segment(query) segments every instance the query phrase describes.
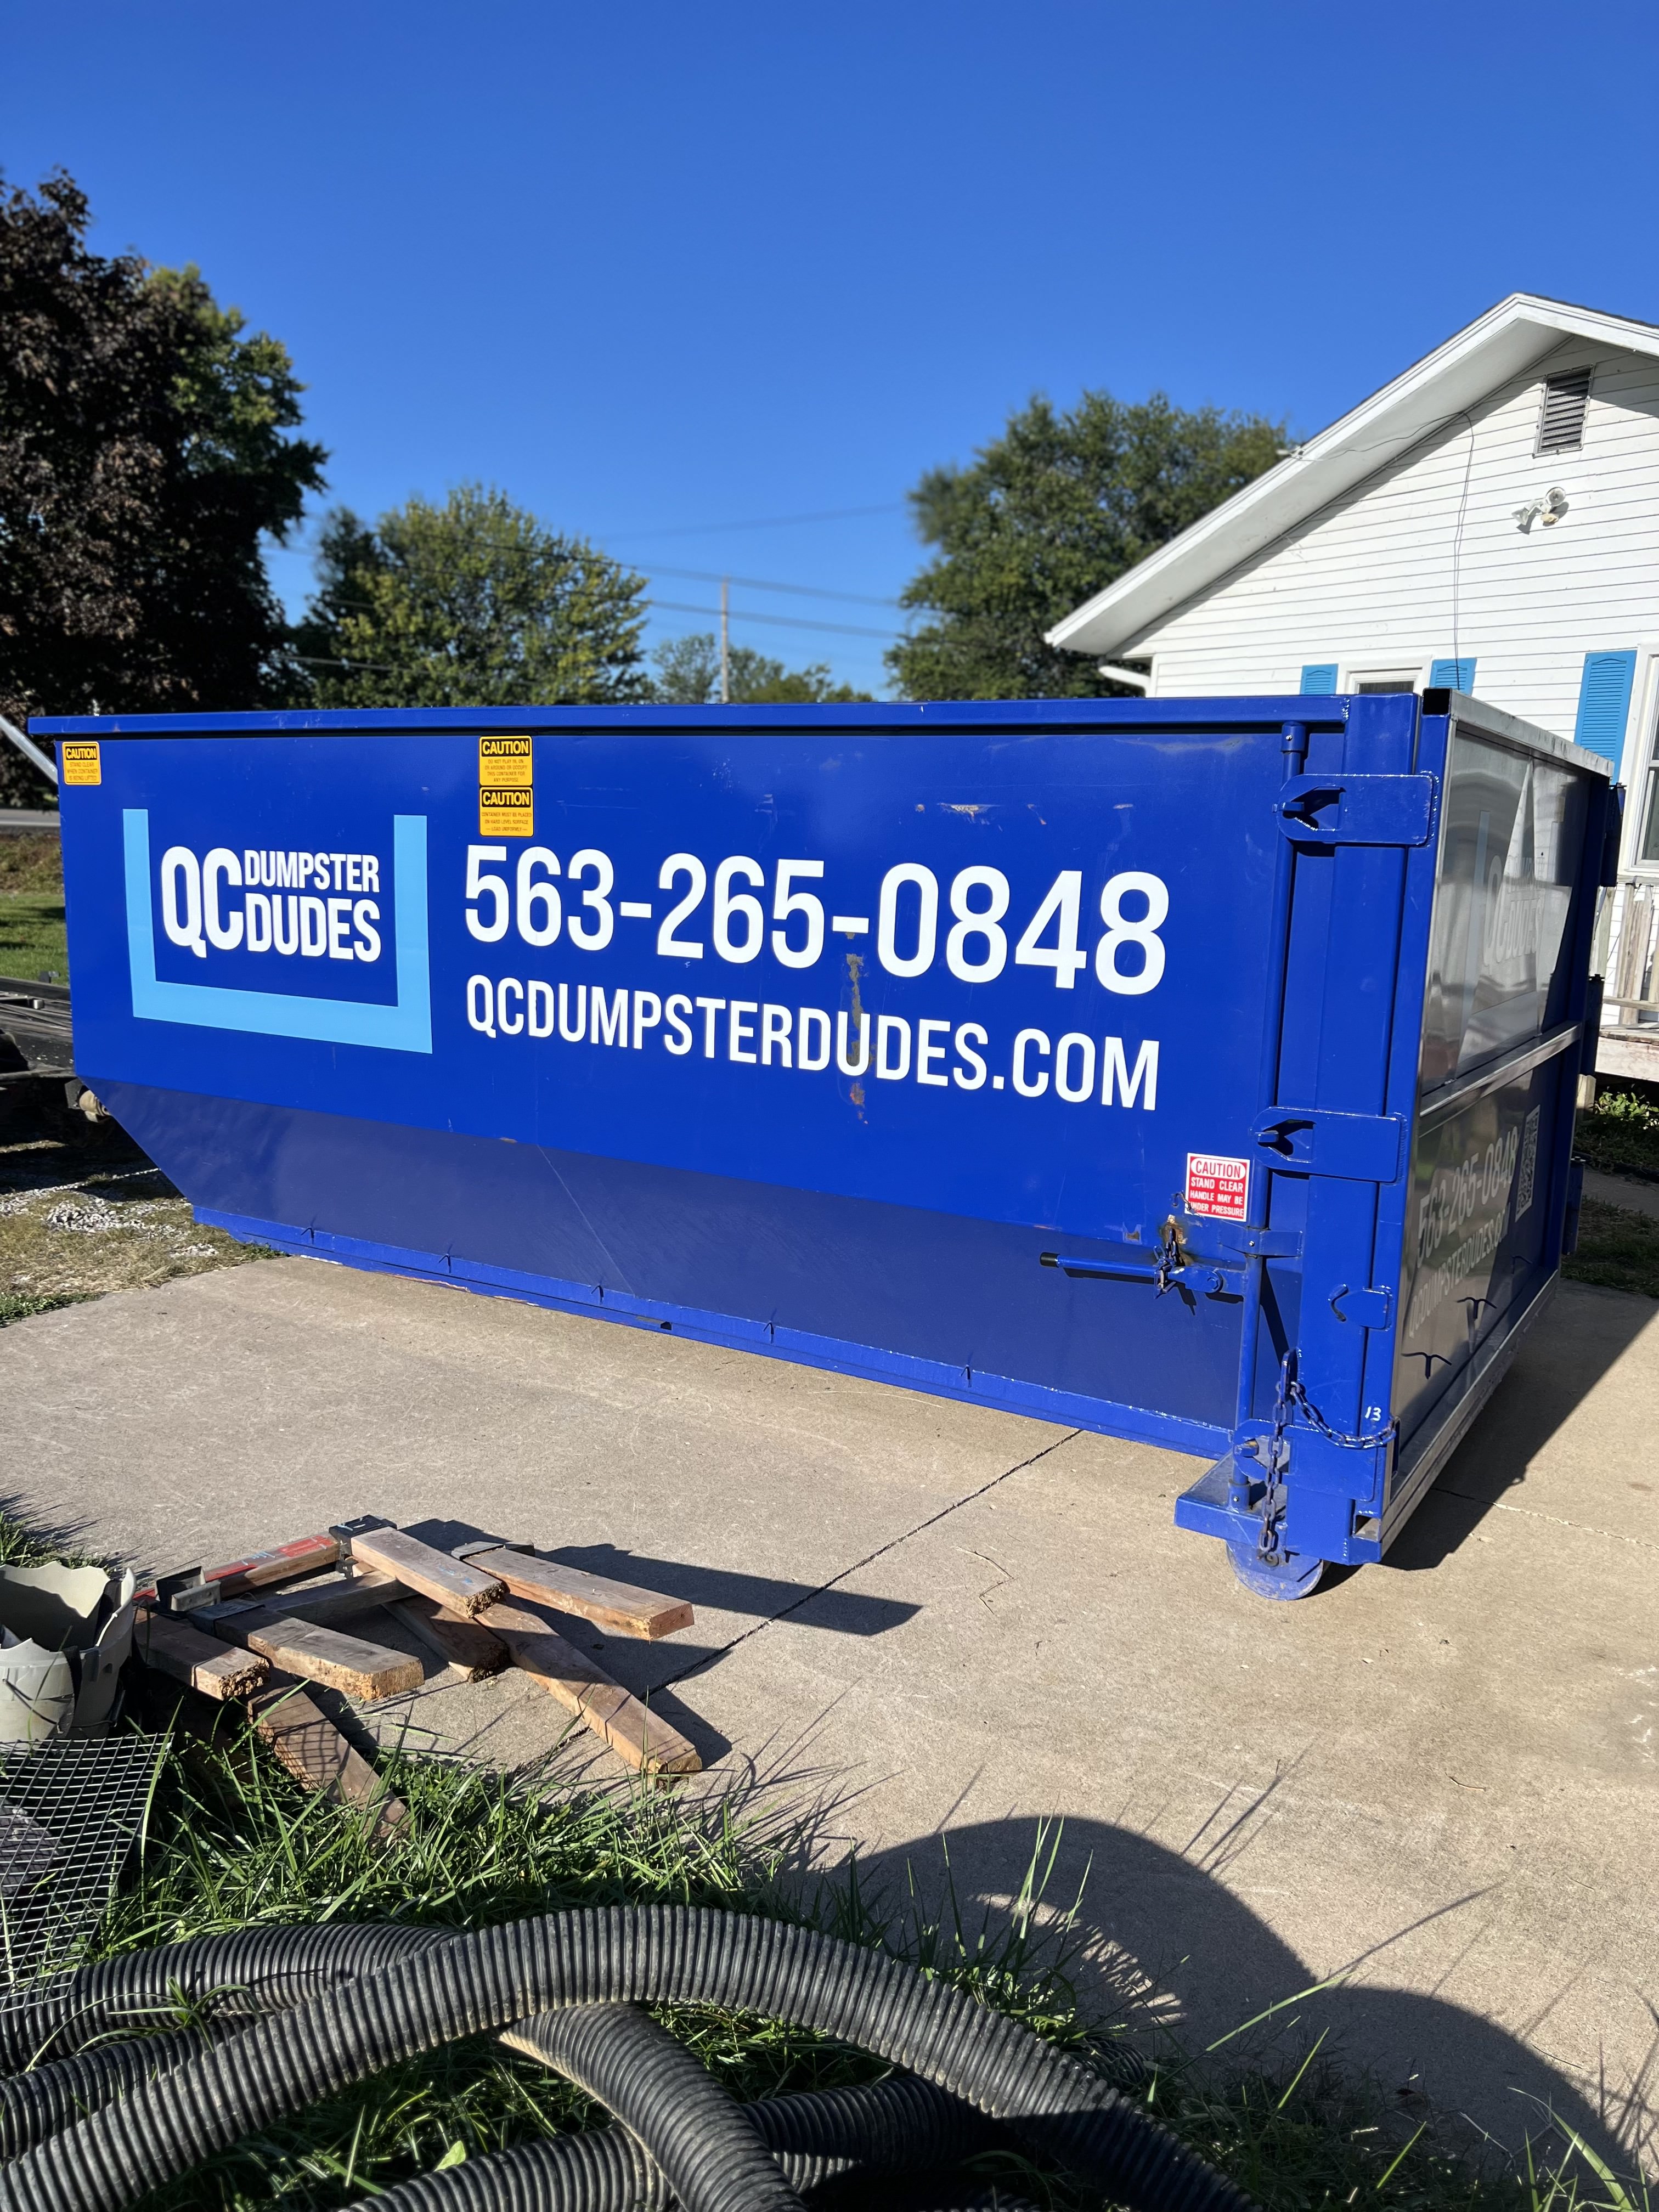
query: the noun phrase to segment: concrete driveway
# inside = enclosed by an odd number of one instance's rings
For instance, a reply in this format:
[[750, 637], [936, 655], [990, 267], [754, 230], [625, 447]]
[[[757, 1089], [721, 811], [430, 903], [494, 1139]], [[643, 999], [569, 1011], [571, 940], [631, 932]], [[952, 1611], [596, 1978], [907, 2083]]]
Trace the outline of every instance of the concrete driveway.
[[[1235, 1586], [1218, 1547], [1172, 1528], [1171, 1502], [1195, 1468], [1176, 1455], [664, 1336], [306, 1261], [284, 1261], [202, 1276], [37, 1317], [0, 1331], [12, 1491], [23, 1509], [150, 1566], [223, 1557], [362, 1511], [528, 1539], [595, 1569], [690, 1596], [697, 1626], [670, 1644], [606, 1645], [605, 1662], [696, 1741], [714, 1776], [759, 1783], [762, 1804], [809, 1803], [821, 1863], [857, 1846], [866, 1873], [939, 1893], [945, 1839], [957, 1898], [1001, 1910], [1014, 1898], [1043, 1824], [1064, 1821], [1051, 1899], [1082, 1894], [1086, 1976], [1203, 2044], [1317, 1981], [1341, 1983], [1281, 2014], [1295, 2043], [1318, 2031], [1413, 2108], [1425, 2094], [1512, 2144], [1553, 2105], [1605, 2148], [1651, 2154], [1659, 1970], [1659, 1308], [1570, 1285], [1390, 1559], [1300, 1605], [1266, 1604]], [[556, 1742], [563, 1717], [521, 1676], [469, 1688], [433, 1683], [390, 1717], [435, 1744], [517, 1764]]]

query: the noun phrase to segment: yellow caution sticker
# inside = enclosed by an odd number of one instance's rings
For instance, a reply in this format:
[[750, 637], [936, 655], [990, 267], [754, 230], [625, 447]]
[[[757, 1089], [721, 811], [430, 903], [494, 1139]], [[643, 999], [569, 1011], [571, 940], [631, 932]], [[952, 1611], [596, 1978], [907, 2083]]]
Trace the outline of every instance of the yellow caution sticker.
[[100, 746], [97, 742], [64, 742], [61, 745], [60, 772], [62, 781], [68, 786], [100, 786], [101, 781]]
[[501, 788], [482, 784], [478, 793], [480, 834], [484, 838], [530, 836], [534, 834], [533, 793], [530, 788]]
[[480, 738], [478, 769], [480, 788], [529, 790], [532, 782], [532, 741], [529, 736], [488, 736]]

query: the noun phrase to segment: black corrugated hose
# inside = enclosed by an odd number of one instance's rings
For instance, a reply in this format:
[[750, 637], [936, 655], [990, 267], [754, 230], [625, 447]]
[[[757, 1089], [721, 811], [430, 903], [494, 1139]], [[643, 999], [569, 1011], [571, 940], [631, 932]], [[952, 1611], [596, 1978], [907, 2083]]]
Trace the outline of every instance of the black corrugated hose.
[[[803, 2191], [836, 2179], [951, 2166], [997, 2140], [1071, 2172], [1136, 2212], [1248, 2212], [1241, 2195], [1099, 2074], [975, 2001], [878, 1952], [775, 1921], [697, 1907], [573, 1910], [464, 1935], [383, 1924], [240, 1931], [124, 1956], [58, 1978], [1, 2014], [0, 2151], [0, 2205], [7, 2212], [123, 2212], [147, 2192], [259, 2130], [394, 2063], [463, 2037], [494, 2033], [565, 2074], [613, 2112], [619, 2128], [529, 2144], [428, 2175], [369, 2201], [381, 2212], [598, 2212], [678, 2203], [689, 2212], [797, 2212]], [[913, 2078], [739, 2107], [684, 2048], [636, 2008], [653, 2004], [708, 2005], [780, 2020], [875, 2053]], [[939, 2206], [1012, 2202], [944, 2181]], [[230, 2035], [176, 2029], [183, 2008]]]

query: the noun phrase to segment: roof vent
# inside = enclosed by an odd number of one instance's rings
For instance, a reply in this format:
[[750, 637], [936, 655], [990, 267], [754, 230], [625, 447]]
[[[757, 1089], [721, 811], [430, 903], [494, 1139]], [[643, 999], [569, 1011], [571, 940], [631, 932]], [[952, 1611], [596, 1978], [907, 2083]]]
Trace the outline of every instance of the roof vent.
[[1540, 456], [1577, 451], [1581, 447], [1592, 371], [1586, 369], [1553, 376], [1546, 380], [1535, 453]]

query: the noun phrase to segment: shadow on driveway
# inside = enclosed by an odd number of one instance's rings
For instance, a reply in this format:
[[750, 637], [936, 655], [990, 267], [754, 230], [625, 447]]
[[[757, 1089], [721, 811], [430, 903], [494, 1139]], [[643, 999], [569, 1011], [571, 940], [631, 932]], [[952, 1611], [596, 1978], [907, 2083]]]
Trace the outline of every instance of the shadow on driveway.
[[[1512, 2151], [1530, 2134], [1540, 2154], [1564, 2154], [1570, 2146], [1550, 2117], [1564, 2121], [1616, 2170], [1631, 2172], [1652, 2160], [1659, 2134], [1651, 2086], [1659, 2067], [1659, 2033], [1636, 2080], [1605, 2083], [1597, 2100], [1506, 2030], [1448, 2000], [1351, 1980], [1302, 1996], [1319, 1978], [1215, 1874], [1244, 1847], [1271, 1790], [1240, 1802], [1230, 1797], [1186, 1856], [1127, 1830], [1087, 1818], [1041, 1825], [1026, 1819], [974, 1823], [858, 1859], [860, 1888], [902, 1920], [914, 1913], [960, 1915], [969, 1945], [982, 1924], [994, 1936], [1013, 1927], [1028, 1869], [1053, 1856], [1036, 1927], [1078, 1903], [1071, 1978], [1091, 2017], [1118, 2016], [1143, 2034], [1169, 2031], [1188, 2054], [1216, 2048], [1209, 2063], [1221, 2071], [1245, 2062], [1288, 2072], [1323, 2031], [1322, 2056], [1376, 2084], [1381, 2103], [1413, 2127], [1433, 2113], [1457, 2140], [1488, 2136]], [[1339, 1972], [1388, 1975], [1388, 1950], [1413, 1931], [1387, 1931]], [[1466, 1920], [1471, 1946], [1484, 1929], [1480, 1893], [1441, 1908]], [[1540, 1990], [1529, 2031], [1540, 2029], [1559, 1993]], [[1235, 2040], [1231, 2033], [1274, 2007], [1272, 2021]]]

